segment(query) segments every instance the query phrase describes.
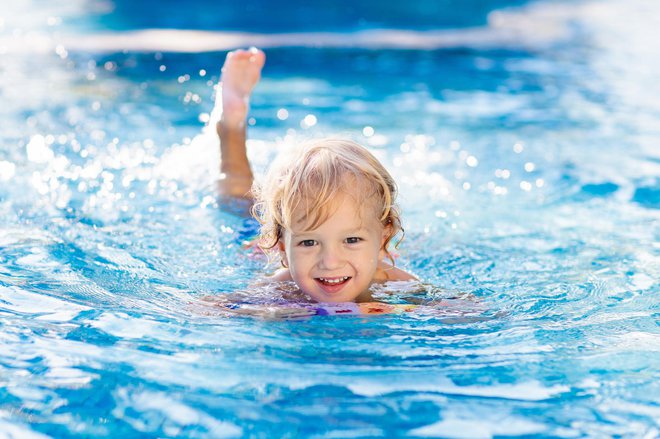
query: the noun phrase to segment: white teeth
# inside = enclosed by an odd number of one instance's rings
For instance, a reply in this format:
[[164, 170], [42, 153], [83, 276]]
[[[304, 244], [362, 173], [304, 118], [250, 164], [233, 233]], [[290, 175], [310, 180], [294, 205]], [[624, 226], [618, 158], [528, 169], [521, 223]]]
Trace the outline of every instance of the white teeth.
[[320, 278], [318, 279], [326, 283], [333, 284], [338, 284], [343, 282], [349, 279], [348, 275], [347, 276], [334, 279], [332, 279]]

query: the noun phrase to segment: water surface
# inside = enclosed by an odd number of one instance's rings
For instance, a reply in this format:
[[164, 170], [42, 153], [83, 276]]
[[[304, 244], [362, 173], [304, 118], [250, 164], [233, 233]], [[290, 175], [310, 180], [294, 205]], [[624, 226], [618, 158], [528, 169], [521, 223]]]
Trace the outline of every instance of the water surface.
[[[266, 22], [248, 20], [236, 6], [223, 6], [225, 14], [204, 14], [211, 6], [198, 1], [176, 15], [168, 3], [149, 16], [136, 12], [150, 3], [76, 1], [60, 7], [41, 1], [12, 2], [0, 18], [0, 118], [0, 437], [165, 436], [217, 437], [538, 436], [567, 437], [654, 437], [660, 435], [658, 329], [660, 125], [660, 45], [656, 35], [658, 7], [650, 2], [587, 2], [424, 2], [378, 7], [308, 11], [309, 23], [294, 15]], [[371, 147], [399, 181], [406, 234], [397, 263], [439, 288], [473, 294], [489, 311], [482, 321], [457, 319], [462, 310], [368, 318], [324, 317], [292, 322], [228, 319], [200, 311], [201, 298], [250, 288], [250, 281], [264, 272], [264, 260], [240, 248], [242, 219], [218, 205], [215, 190], [217, 151], [213, 137], [197, 137], [211, 108], [214, 85], [232, 34], [244, 30], [241, 44], [275, 33], [267, 50], [267, 65], [252, 102], [250, 154], [259, 173], [285, 144], [314, 136], [341, 133]], [[219, 38], [216, 49], [177, 51], [175, 42], [197, 48], [210, 35], [184, 33], [199, 29]], [[142, 47], [147, 28], [164, 32], [152, 50]], [[407, 36], [405, 48], [393, 43], [392, 35]], [[430, 6], [442, 8], [443, 14], [426, 14]]]

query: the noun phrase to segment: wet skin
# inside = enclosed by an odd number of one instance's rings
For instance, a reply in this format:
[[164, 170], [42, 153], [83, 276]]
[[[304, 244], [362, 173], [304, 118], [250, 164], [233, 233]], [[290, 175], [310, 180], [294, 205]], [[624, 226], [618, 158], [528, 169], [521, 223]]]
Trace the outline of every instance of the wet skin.
[[335, 210], [324, 223], [312, 230], [305, 230], [304, 223], [298, 222], [299, 228], [292, 230], [285, 230], [283, 238], [278, 244], [282, 259], [288, 267], [277, 272], [273, 280], [293, 280], [301, 290], [318, 302], [338, 302], [367, 301], [371, 300], [369, 288], [373, 282], [414, 279], [412, 276], [384, 262], [385, 253], [382, 247], [390, 231], [377, 219], [375, 207], [368, 203], [358, 206], [353, 196], [345, 195], [335, 201]]

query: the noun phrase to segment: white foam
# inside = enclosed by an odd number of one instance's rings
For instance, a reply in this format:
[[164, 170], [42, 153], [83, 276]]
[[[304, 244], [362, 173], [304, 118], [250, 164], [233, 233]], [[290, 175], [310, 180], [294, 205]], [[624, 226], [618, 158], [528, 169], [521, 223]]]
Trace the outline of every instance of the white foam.
[[3, 420], [2, 418], [11, 416], [4, 411], [0, 411], [0, 438], [5, 439], [46, 439], [50, 437], [31, 430], [29, 426], [19, 424]]
[[516, 417], [507, 416], [502, 419], [494, 420], [472, 419], [463, 419], [456, 417], [449, 417], [436, 423], [415, 429], [408, 433], [413, 436], [455, 438], [489, 438], [499, 435], [510, 436], [538, 434], [548, 430], [546, 426], [542, 424]]
[[133, 257], [130, 253], [125, 250], [114, 247], [106, 246], [102, 244], [97, 244], [97, 250], [99, 255], [120, 268], [125, 271], [137, 274], [146, 275], [154, 272], [146, 265], [146, 263]]
[[35, 228], [6, 228], [0, 229], [0, 247], [16, 246], [29, 244], [38, 245], [47, 245], [62, 241], [42, 229]]
[[[175, 425], [165, 425], [164, 427], [169, 430], [168, 433], [174, 435], [181, 435], [179, 429], [191, 425], [203, 425], [213, 437], [225, 438], [232, 437], [240, 437], [243, 433], [241, 428], [232, 423], [218, 420], [204, 412], [191, 407], [163, 392], [141, 391], [143, 392], [131, 391], [122, 387], [117, 393], [118, 405], [112, 412], [116, 417], [125, 419], [137, 429], [145, 431], [149, 429], [144, 424], [145, 414], [149, 412], [159, 412]], [[138, 419], [132, 419], [130, 415], [126, 414], [124, 406], [130, 408], [131, 412], [138, 411], [143, 415]]]
[[557, 385], [547, 388], [537, 381], [531, 381], [515, 384], [509, 384], [482, 386], [459, 386], [446, 378], [437, 378], [432, 381], [421, 379], [416, 382], [401, 382], [400, 380], [395, 383], [391, 382], [365, 380], [352, 382], [346, 386], [356, 394], [367, 396], [375, 396], [395, 392], [407, 391], [420, 392], [434, 392], [446, 394], [498, 398], [529, 401], [542, 401], [568, 391], [569, 387]]
[[[634, 351], [647, 352], [660, 352], [660, 334], [658, 334], [647, 332], [635, 331], [621, 334], [609, 340], [607, 345], [604, 340], [602, 344], [619, 351], [634, 352]], [[635, 317], [648, 317], [643, 312], [642, 314]]]
[[14, 163], [7, 161], [0, 160], [0, 181], [8, 181], [14, 177], [16, 167]]
[[0, 286], [0, 296], [3, 300], [0, 304], [0, 309], [9, 310], [22, 313], [35, 314], [42, 314], [36, 319], [54, 322], [68, 322], [81, 312], [90, 309], [89, 307], [62, 300], [52, 297], [30, 292], [16, 287], [8, 287]]
[[38, 163], [46, 163], [50, 161], [54, 158], [54, 154], [48, 145], [44, 136], [39, 134], [31, 137], [30, 142], [26, 145], [26, 149], [28, 160]]

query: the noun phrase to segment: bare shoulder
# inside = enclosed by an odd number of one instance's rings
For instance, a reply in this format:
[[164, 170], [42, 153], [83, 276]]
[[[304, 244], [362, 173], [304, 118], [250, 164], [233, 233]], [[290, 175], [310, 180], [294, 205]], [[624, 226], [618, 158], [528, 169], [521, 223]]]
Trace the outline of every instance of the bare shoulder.
[[271, 276], [265, 278], [269, 281], [274, 281], [278, 282], [291, 281], [293, 280], [291, 276], [290, 272], [288, 268], [281, 268]]
[[382, 261], [379, 265], [379, 272], [377, 276], [378, 280], [383, 281], [401, 281], [418, 280], [417, 277], [397, 267]]

